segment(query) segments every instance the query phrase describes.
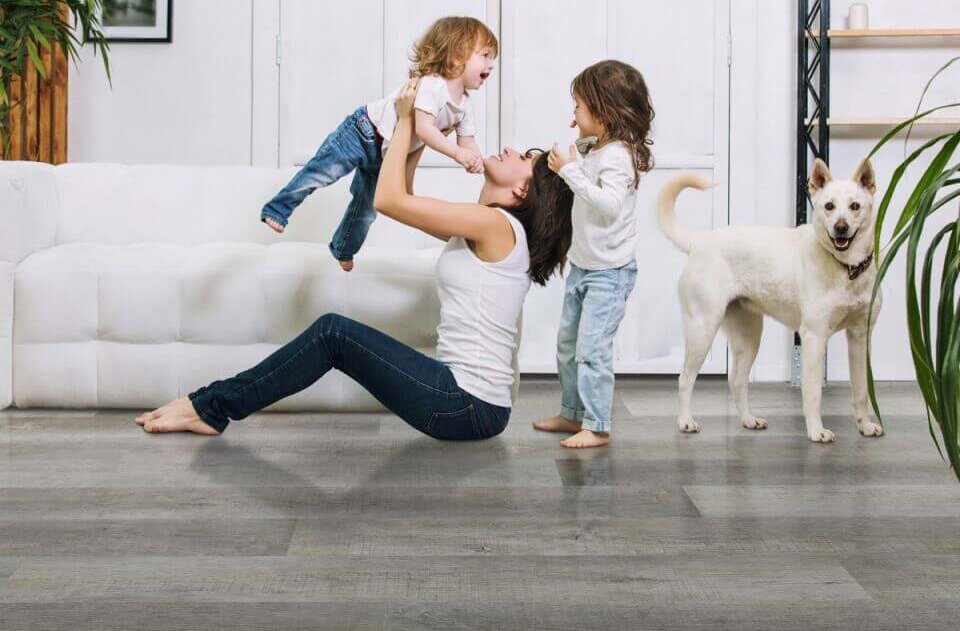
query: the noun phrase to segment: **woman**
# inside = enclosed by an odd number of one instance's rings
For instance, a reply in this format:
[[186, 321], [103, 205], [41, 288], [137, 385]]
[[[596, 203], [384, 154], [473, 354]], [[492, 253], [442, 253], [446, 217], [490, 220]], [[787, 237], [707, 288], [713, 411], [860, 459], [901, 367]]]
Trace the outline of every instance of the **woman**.
[[231, 420], [239, 420], [314, 383], [334, 367], [365, 387], [384, 405], [416, 429], [438, 439], [463, 440], [487, 438], [504, 431], [510, 412], [516, 333], [521, 307], [532, 281], [541, 284], [562, 267], [570, 243], [573, 194], [538, 154], [521, 154], [510, 149], [484, 160], [485, 181], [477, 203], [455, 203], [412, 195], [407, 189], [405, 163], [413, 131], [413, 105], [418, 82], [412, 81], [399, 94], [396, 105], [399, 120], [381, 169], [374, 204], [380, 213], [448, 242], [436, 265], [441, 310], [437, 359], [431, 358], [371, 328], [337, 314], [320, 316], [308, 329], [253, 368], [225, 380], [215, 382], [135, 420], [149, 433], [185, 431], [211, 435], [221, 434]]

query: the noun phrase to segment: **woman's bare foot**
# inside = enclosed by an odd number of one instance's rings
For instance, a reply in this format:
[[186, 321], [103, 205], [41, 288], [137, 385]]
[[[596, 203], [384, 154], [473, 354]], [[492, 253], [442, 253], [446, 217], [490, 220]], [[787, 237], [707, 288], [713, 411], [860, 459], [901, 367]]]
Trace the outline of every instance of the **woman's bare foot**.
[[190, 432], [206, 435], [219, 435], [217, 431], [200, 419], [189, 399], [185, 397], [171, 402], [151, 412], [146, 413], [136, 418], [135, 422], [149, 433]]
[[263, 221], [273, 230], [278, 233], [283, 233], [285, 228], [286, 227], [275, 220], [270, 218], [264, 218]]
[[581, 430], [581, 423], [567, 419], [559, 415], [547, 419], [533, 422], [534, 429], [550, 432], [562, 432], [575, 434]]
[[576, 434], [561, 441], [561, 446], [567, 448], [582, 448], [597, 447], [605, 445], [610, 442], [610, 437], [608, 433], [595, 432], [586, 428]]
[[354, 265], [353, 260], [349, 260], [345, 261], [338, 261], [341, 267], [344, 271], [349, 272], [353, 269]]

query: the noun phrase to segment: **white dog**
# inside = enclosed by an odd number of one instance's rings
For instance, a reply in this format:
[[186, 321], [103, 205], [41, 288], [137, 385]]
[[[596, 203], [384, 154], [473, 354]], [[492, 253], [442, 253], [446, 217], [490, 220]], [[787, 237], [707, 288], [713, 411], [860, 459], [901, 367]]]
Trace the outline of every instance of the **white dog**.
[[[657, 213], [661, 230], [681, 250], [689, 255], [678, 285], [685, 337], [685, 361], [679, 380], [680, 409], [677, 423], [681, 432], [699, 432], [700, 426], [691, 415], [691, 398], [695, 380], [719, 327], [726, 333], [733, 360], [728, 380], [744, 428], [764, 430], [768, 422], [751, 414], [747, 393], [748, 376], [760, 343], [764, 313], [800, 333], [802, 348], [802, 398], [808, 438], [818, 442], [834, 442], [835, 434], [823, 426], [820, 409], [824, 358], [829, 337], [841, 329], [846, 329], [854, 412], [859, 432], [866, 436], [882, 436], [883, 428], [870, 420], [866, 379], [867, 313], [876, 272], [873, 262], [875, 176], [869, 160], [861, 162], [851, 181], [833, 180], [825, 162], [816, 159], [808, 185], [814, 207], [813, 222], [793, 229], [732, 227], [716, 231], [696, 231], [679, 223], [673, 208], [683, 188], [706, 189], [710, 184], [691, 174], [680, 175], [665, 186], [659, 197]], [[872, 318], [875, 323], [881, 303], [878, 297]]]

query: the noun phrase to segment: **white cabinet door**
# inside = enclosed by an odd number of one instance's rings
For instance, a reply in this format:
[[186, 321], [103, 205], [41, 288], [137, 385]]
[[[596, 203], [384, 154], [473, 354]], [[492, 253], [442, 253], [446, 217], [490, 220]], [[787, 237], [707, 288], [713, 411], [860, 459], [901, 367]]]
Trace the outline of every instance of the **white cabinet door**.
[[[475, 18], [485, 23], [496, 35], [499, 29], [499, 2], [495, 0], [388, 0], [385, 4], [384, 32], [385, 37], [383, 94], [388, 94], [407, 78], [410, 64], [409, 57], [414, 42], [420, 39], [434, 21], [444, 16], [466, 16]], [[482, 89], [471, 93], [477, 122], [477, 140], [482, 151], [489, 154], [498, 152], [496, 133], [497, 129], [498, 82], [494, 76]], [[421, 160], [421, 166], [461, 169], [460, 165], [428, 148]]]
[[[471, 16], [483, 21], [496, 33], [499, 29], [499, 1], [492, 0], [280, 0], [279, 39], [279, 162], [281, 166], [300, 165], [310, 158], [328, 133], [356, 108], [389, 93], [408, 78], [409, 58], [413, 45], [436, 19], [448, 15]], [[490, 153], [497, 152], [497, 115], [499, 102], [498, 81], [493, 80], [472, 95], [478, 123], [478, 138], [481, 148]], [[421, 166], [462, 168], [449, 159], [428, 149], [421, 161]]]
[[361, 105], [380, 96], [384, 80], [383, 0], [281, 0], [279, 27], [279, 166], [287, 166], [306, 163], [326, 137], [348, 115]]
[[[555, 140], [566, 146], [576, 135], [568, 126], [572, 115], [571, 79], [585, 67], [601, 59], [616, 58], [632, 64], [645, 75], [656, 112], [653, 137], [656, 168], [644, 177], [637, 192], [642, 235], [637, 252], [639, 275], [616, 344], [615, 369], [621, 373], [677, 373], [681, 366], [683, 345], [676, 284], [685, 258], [657, 231], [651, 210], [660, 187], [680, 169], [695, 171], [720, 185], [708, 192], [686, 192], [678, 204], [681, 221], [698, 228], [716, 228], [727, 224], [728, 66], [729, 0], [691, 0], [681, 3], [664, 0], [502, 0], [502, 60], [501, 144], [521, 149], [532, 147], [548, 148]], [[546, 288], [534, 288], [526, 303], [521, 369], [527, 372], [555, 372], [555, 341], [562, 300], [563, 279], [555, 278]], [[726, 342], [719, 337], [704, 365], [703, 373], [726, 373]]]

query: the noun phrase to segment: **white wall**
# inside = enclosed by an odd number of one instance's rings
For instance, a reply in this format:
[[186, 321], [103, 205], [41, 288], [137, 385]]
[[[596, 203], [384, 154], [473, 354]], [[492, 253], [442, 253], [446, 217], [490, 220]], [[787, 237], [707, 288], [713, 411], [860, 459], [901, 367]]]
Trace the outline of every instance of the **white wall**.
[[252, 0], [181, 0], [173, 4], [173, 43], [112, 43], [110, 48], [113, 88], [109, 86], [99, 58], [94, 58], [92, 47], [83, 47], [79, 67], [71, 67], [69, 82], [68, 158], [75, 162], [98, 161], [132, 163], [251, 164], [251, 100]]
[[[162, 162], [205, 164], [248, 164], [276, 160], [277, 104], [252, 91], [252, 76], [269, 72], [273, 43], [263, 32], [272, 32], [278, 19], [277, 0], [180, 0], [174, 4], [174, 44], [113, 44], [114, 88], [111, 92], [90, 50], [83, 51], [81, 68], [70, 70], [70, 157], [71, 161]], [[731, 0], [733, 52], [730, 103], [730, 223], [736, 225], [792, 225], [794, 213], [794, 178], [796, 9], [794, 1]], [[960, 40], [877, 42], [863, 46], [835, 45], [833, 55], [832, 114], [857, 116], [903, 115], [913, 111], [915, 99], [927, 77], [947, 59], [960, 54]], [[887, 298], [873, 345], [879, 378], [913, 378], [905, 337], [901, 270], [894, 269], [885, 287]], [[955, 3], [947, 0], [869, 0], [872, 27], [956, 26]], [[786, 380], [790, 374], [791, 333], [768, 319], [754, 377], [761, 380]], [[833, 170], [839, 175], [849, 174], [877, 137], [879, 130], [853, 133], [835, 129], [831, 146]], [[960, 99], [959, 68], [929, 98], [929, 103]], [[882, 182], [902, 155], [902, 144], [892, 144], [874, 161]], [[830, 378], [847, 378], [844, 342], [835, 340], [830, 350]], [[834, 27], [842, 27], [850, 0], [833, 0]], [[669, 59], [651, 59], [647, 64], [669, 63]], [[555, 79], [565, 84], [569, 77]]]

